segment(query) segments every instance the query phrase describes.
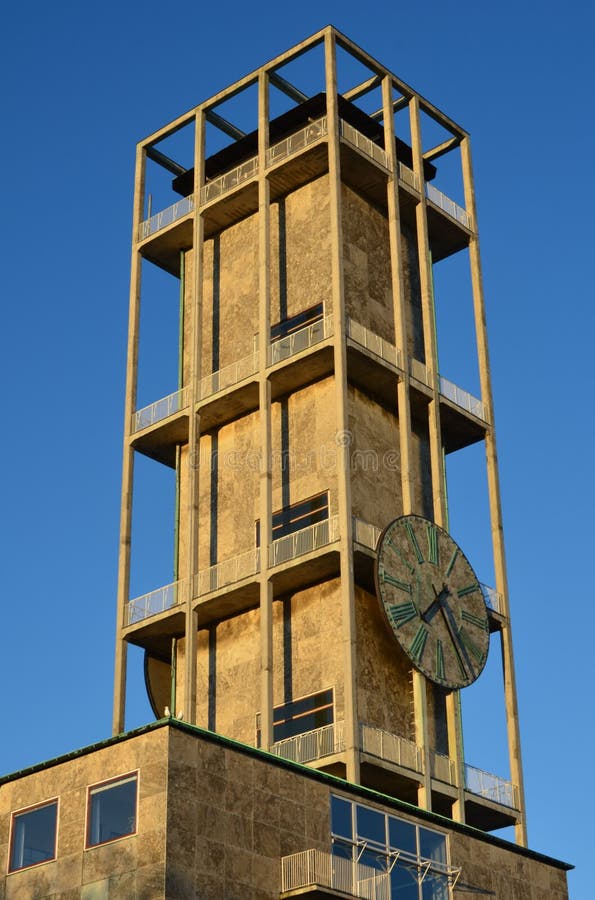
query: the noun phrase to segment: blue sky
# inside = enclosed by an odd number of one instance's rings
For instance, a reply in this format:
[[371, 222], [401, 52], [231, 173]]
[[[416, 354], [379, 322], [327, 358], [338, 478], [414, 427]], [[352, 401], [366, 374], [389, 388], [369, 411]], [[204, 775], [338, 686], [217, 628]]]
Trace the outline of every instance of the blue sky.
[[[0, 665], [5, 727], [0, 749], [0, 773], [8, 772], [101, 739], [110, 731], [123, 401], [134, 153], [135, 142], [330, 21], [472, 133], [495, 403], [526, 784], [530, 846], [578, 865], [570, 880], [572, 900], [590, 898], [590, 769], [595, 732], [591, 691], [593, 590], [588, 577], [593, 558], [593, 313], [592, 150], [595, 140], [592, 112], [594, 15], [586, 4], [429, 2], [419, 6], [303, 2], [299, 5], [204, 4], [106, 3], [100, 5], [23, 3], [4, 13], [0, 49], [3, 90], [2, 190], [4, 434], [2, 444], [4, 636]], [[469, 694], [466, 750], [471, 763], [497, 772], [507, 763], [491, 736], [501, 710], [484, 722], [489, 705]], [[130, 728], [150, 718], [139, 676], [130, 679]], [[453, 338], [443, 363], [445, 375], [474, 391]], [[473, 516], [458, 515], [452, 529], [472, 558]], [[453, 490], [462, 501], [476, 457], [452, 473]], [[156, 529], [136, 558], [150, 580]], [[151, 481], [155, 495], [168, 487]]]

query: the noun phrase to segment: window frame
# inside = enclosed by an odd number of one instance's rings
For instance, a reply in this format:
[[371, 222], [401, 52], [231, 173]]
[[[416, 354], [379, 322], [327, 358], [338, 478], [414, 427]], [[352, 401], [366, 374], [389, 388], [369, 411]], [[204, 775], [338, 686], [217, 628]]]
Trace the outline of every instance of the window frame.
[[[59, 817], [60, 798], [58, 796], [15, 810], [11, 811], [10, 828], [8, 846], [8, 858], [6, 871], [7, 875], [19, 872], [52, 862], [56, 861], [57, 857], [58, 839]], [[16, 867], [12, 867], [12, 859], [14, 846], [15, 830], [15, 824], [17, 819], [25, 815], [50, 806], [55, 806], [54, 840], [53, 843], [53, 856], [37, 862], [27, 863]]]
[[[104, 846], [109, 843], [130, 838], [138, 834], [139, 801], [140, 789], [140, 770], [137, 769], [87, 786], [87, 793], [85, 819], [84, 846], [84, 850], [90, 850]], [[91, 804], [93, 792], [97, 792], [98, 789], [107, 790], [111, 787], [116, 787], [119, 783], [123, 783], [134, 780], [136, 781], [136, 792], [134, 808], [134, 829], [128, 833], [94, 843], [90, 843], [90, 833], [92, 820], [91, 811]]]
[[[308, 729], [296, 733], [285, 738], [280, 737], [275, 740], [275, 726], [283, 725], [285, 722], [298, 720], [319, 711], [326, 709], [331, 709], [331, 721], [322, 726], [316, 727], [325, 727], [336, 724], [335, 686], [333, 685], [301, 696], [273, 707], [273, 743], [277, 743], [284, 740], [289, 740], [293, 737], [298, 737], [311, 731], [317, 729]], [[314, 708], [291, 718], [276, 719], [275, 714], [278, 713], [287, 706], [296, 704], [301, 701], [319, 696], [329, 692], [331, 695], [331, 702]], [[257, 748], [261, 748], [261, 712], [256, 713], [255, 743]]]
[[[274, 542], [316, 524], [330, 520], [330, 493], [328, 489], [320, 492], [273, 511], [271, 519], [271, 541]], [[255, 547], [260, 548], [260, 519], [255, 519]], [[319, 505], [312, 507], [319, 500]], [[307, 509], [308, 504], [311, 508]]]

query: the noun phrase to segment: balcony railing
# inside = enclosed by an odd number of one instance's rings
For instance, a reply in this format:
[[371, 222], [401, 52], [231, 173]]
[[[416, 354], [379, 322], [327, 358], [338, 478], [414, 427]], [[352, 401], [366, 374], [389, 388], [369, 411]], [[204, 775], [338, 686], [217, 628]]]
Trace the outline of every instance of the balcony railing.
[[271, 342], [268, 355], [268, 364], [272, 365], [297, 354], [324, 340], [332, 334], [332, 316], [326, 316], [302, 328]]
[[356, 517], [353, 517], [353, 541], [372, 550], [376, 550], [377, 545], [382, 529], [372, 524], [366, 522]]
[[304, 128], [270, 147], [267, 152], [266, 161], [266, 165], [270, 166], [288, 157], [314, 143], [328, 134], [327, 117], [325, 116], [310, 123]]
[[419, 190], [419, 184], [417, 176], [412, 169], [406, 166], [401, 162], [398, 162], [398, 176], [399, 180], [407, 184], [417, 190]]
[[430, 373], [425, 364], [410, 356], [409, 363], [409, 374], [418, 381], [428, 386], [431, 386], [431, 380]]
[[260, 570], [260, 549], [253, 549], [200, 571], [195, 577], [196, 581], [194, 595], [199, 596], [235, 583], [254, 575]]
[[252, 375], [257, 371], [258, 365], [258, 353], [254, 352], [249, 355], [202, 378], [200, 384], [200, 398], [204, 399], [211, 395], [227, 388], [239, 382]]
[[401, 369], [401, 356], [400, 352], [394, 345], [378, 335], [374, 332], [349, 317], [347, 321], [347, 326], [346, 331], [349, 338], [375, 355], [379, 357], [393, 366]]
[[150, 426], [161, 420], [170, 416], [184, 408], [188, 405], [188, 393], [187, 388], [183, 388], [159, 400], [148, 406], [138, 410], [133, 414], [131, 431], [134, 433]]
[[279, 538], [271, 543], [269, 547], [269, 566], [273, 567], [323, 547], [339, 539], [338, 516], [335, 516], [285, 536]]
[[311, 849], [281, 858], [281, 892], [297, 891], [309, 887], [326, 888], [349, 896], [371, 900], [390, 900], [390, 875], [361, 864], [320, 850]]
[[254, 176], [258, 170], [258, 157], [253, 157], [232, 170], [221, 175], [204, 185], [201, 189], [201, 204], [205, 204], [221, 196]]
[[138, 240], [141, 241], [193, 211], [194, 207], [193, 196], [188, 196], [152, 216], [148, 219], [140, 223]]
[[127, 603], [125, 611], [125, 625], [131, 625], [185, 602], [187, 598], [187, 581], [177, 581], [131, 600]]
[[438, 780], [451, 785], [456, 786], [457, 782], [456, 763], [449, 757], [430, 749], [429, 755], [430, 759], [430, 773], [432, 777]]
[[343, 722], [337, 722], [279, 741], [272, 745], [270, 752], [280, 757], [300, 763], [308, 763], [336, 753], [343, 752], [345, 748], [343, 732]]
[[504, 806], [514, 809], [519, 809], [518, 788], [510, 781], [466, 764], [465, 769], [465, 787], [469, 792]]
[[364, 153], [385, 168], [388, 168], [387, 154], [383, 149], [344, 120], [340, 120], [340, 133], [344, 140]]
[[502, 595], [493, 588], [484, 584], [480, 583], [480, 587], [485, 601], [488, 608], [500, 614], [504, 614], [504, 607]]
[[361, 750], [378, 758], [418, 772], [423, 772], [423, 762], [421, 749], [413, 742], [405, 738], [362, 723], [360, 729]]
[[485, 421], [485, 413], [483, 403], [472, 395], [440, 375], [440, 393], [456, 405], [466, 410], [476, 417]]
[[471, 220], [469, 215], [464, 208], [460, 206], [430, 183], [426, 183], [425, 188], [427, 198], [439, 207], [452, 218], [467, 228], [471, 228]]

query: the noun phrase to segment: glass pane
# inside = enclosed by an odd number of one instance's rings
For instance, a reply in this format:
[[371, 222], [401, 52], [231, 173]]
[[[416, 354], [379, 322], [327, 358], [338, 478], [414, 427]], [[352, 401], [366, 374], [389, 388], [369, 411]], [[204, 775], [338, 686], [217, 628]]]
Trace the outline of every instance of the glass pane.
[[407, 867], [397, 863], [391, 873], [391, 889], [392, 897], [396, 897], [399, 900], [419, 900], [419, 891], [416, 868]]
[[365, 866], [384, 872], [387, 870], [386, 861], [386, 855], [377, 849], [365, 849], [359, 857], [359, 863]]
[[448, 900], [448, 880], [445, 876], [429, 873], [424, 880], [422, 887], [422, 896], [423, 900]]
[[384, 814], [364, 806], [356, 806], [357, 833], [358, 839], [364, 839], [371, 840], [382, 846], [386, 846], [385, 819], [386, 818]]
[[389, 821], [389, 837], [390, 847], [394, 849], [398, 849], [417, 856], [416, 835], [416, 827], [410, 823], [390, 816]]
[[136, 830], [136, 803], [137, 781], [136, 778], [98, 788], [91, 792], [88, 847], [119, 838], [132, 833]]
[[340, 839], [332, 839], [332, 855], [343, 859], [352, 860], [353, 858], [353, 844], [345, 842]]
[[423, 858], [429, 859], [446, 864], [446, 839], [444, 835], [420, 827], [420, 853]]
[[55, 855], [57, 808], [57, 803], [53, 803], [16, 816], [13, 823], [12, 847], [10, 863], [10, 871], [53, 859]]
[[342, 798], [331, 796], [331, 830], [333, 834], [348, 838], [352, 838], [352, 804]]

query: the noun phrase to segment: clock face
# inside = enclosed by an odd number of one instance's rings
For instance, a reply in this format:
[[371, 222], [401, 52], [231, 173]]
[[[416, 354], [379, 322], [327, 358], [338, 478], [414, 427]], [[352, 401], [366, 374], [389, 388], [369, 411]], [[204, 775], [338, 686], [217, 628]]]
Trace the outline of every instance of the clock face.
[[422, 516], [410, 515], [396, 519], [386, 527], [379, 541], [375, 575], [377, 594], [390, 629], [416, 668], [435, 683], [449, 689], [457, 689], [473, 683], [484, 668], [489, 646], [489, 629], [486, 605], [478, 579], [464, 554], [447, 532]]

